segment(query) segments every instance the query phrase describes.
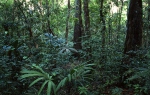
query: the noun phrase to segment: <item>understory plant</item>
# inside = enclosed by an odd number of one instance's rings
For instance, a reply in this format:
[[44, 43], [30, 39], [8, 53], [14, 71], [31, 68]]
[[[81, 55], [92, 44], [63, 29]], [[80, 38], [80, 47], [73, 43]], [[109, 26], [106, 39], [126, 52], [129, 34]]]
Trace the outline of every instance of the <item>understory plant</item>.
[[[39, 84], [43, 84], [40, 87], [39, 91], [38, 89], [38, 95], [41, 95], [43, 90], [43, 92], [47, 92], [46, 95], [58, 95], [59, 91], [66, 90], [64, 89], [60, 89], [65, 86], [69, 83], [71, 83], [73, 87], [80, 88], [80, 92], [81, 91], [81, 87], [79, 87], [85, 83], [83, 82], [89, 81], [87, 80], [91, 80], [90, 75], [91, 70], [92, 72], [92, 68], [93, 64], [78, 64], [78, 65], [73, 67], [69, 69], [68, 68], [67, 75], [62, 77], [63, 78], [58, 78], [61, 76], [62, 76], [60, 72], [56, 71], [49, 72], [51, 73], [49, 74], [42, 69], [41, 67], [34, 64], [33, 66], [32, 64], [32, 68], [31, 70], [25, 69], [22, 70], [21, 73], [22, 74], [20, 78], [22, 80], [26, 79], [28, 78], [33, 79], [35, 80], [31, 82], [29, 86], [30, 87], [36, 84], [38, 84], [39, 87]], [[87, 93], [82, 91], [82, 92], [79, 93]], [[45, 87], [46, 89], [46, 90], [44, 89]]]

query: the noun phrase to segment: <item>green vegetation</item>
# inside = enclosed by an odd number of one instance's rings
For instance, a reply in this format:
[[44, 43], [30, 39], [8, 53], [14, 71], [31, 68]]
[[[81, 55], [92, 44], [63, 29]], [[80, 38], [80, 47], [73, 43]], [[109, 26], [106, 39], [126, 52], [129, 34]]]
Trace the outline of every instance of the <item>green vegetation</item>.
[[1, 0], [0, 3], [0, 95], [149, 95], [150, 93], [150, 0], [78, 0]]

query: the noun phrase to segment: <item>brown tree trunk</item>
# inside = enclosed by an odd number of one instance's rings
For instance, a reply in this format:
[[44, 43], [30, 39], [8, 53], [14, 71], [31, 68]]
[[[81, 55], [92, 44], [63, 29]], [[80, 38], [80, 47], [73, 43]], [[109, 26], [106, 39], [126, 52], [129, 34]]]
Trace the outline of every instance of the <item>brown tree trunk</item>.
[[84, 44], [86, 45], [83, 47], [87, 48], [85, 50], [87, 55], [86, 56], [87, 61], [89, 58], [90, 60], [92, 56], [91, 53], [91, 49], [90, 42], [89, 41], [91, 36], [90, 29], [90, 23], [89, 10], [89, 0], [85, 0], [83, 1], [84, 5], [83, 10], [84, 8], [84, 20], [85, 18], [84, 23], [85, 27], [84, 28], [85, 32], [84, 30], [85, 41], [88, 40], [88, 42]]
[[127, 28], [127, 33], [125, 43], [124, 54], [128, 55], [128, 58], [125, 63], [129, 63], [129, 58], [132, 58], [136, 56], [136, 52], [142, 45], [142, 0], [130, 0], [129, 8], [128, 13]]
[[84, 3], [84, 13], [85, 23], [84, 21], [85, 27], [85, 34], [89, 35], [90, 37], [90, 29], [89, 31], [90, 27], [90, 20], [89, 13], [89, 9], [88, 4], [89, 6], [89, 0], [85, 0], [83, 1]]
[[106, 29], [105, 18], [103, 12], [104, 14], [103, 10], [104, 12], [103, 6], [104, 0], [99, 0], [99, 4], [100, 8], [99, 6], [100, 10], [99, 8], [100, 16], [100, 22], [102, 26], [101, 32], [102, 34], [102, 46], [101, 44], [102, 50], [102, 56], [100, 60], [100, 63], [104, 63], [106, 60], [106, 58], [104, 54], [105, 54], [105, 39], [106, 33], [105, 35]]
[[66, 45], [68, 42], [68, 36], [69, 28], [69, 24], [70, 12], [70, 0], [68, 0], [68, 14], [66, 20], [66, 35], [65, 33]]
[[[124, 65], [124, 66], [120, 68], [120, 83], [117, 84], [122, 87], [126, 87], [126, 84], [123, 82], [126, 80], [130, 77], [131, 77], [132, 74], [131, 73], [125, 74], [125, 72], [127, 72], [129, 68], [130, 67], [125, 67], [128, 65], [132, 63], [133, 58], [137, 58], [136, 57], [138, 53], [138, 51], [142, 46], [142, 23], [143, 25], [142, 20], [142, 0], [130, 0], [128, 12], [127, 17], [127, 25], [126, 38], [124, 46], [124, 52], [123, 52], [125, 56], [122, 61], [122, 65]], [[130, 68], [132, 68], [131, 66]]]
[[149, 47], [150, 45], [150, 0], [148, 0], [148, 23], [147, 36], [147, 41], [148, 39], [147, 43], [147, 47]]
[[[150, 21], [150, 0], [148, 0], [148, 21]], [[149, 25], [149, 30], [150, 28], [150, 23]]]
[[75, 11], [76, 9], [75, 15], [76, 21], [75, 19], [74, 33], [74, 48], [78, 50], [82, 49], [81, 41], [82, 33], [82, 24], [81, 11], [81, 0], [75, 0], [75, 7], [76, 5]]
[[102, 35], [102, 48], [106, 47], [105, 46], [105, 32], [106, 28], [104, 15], [103, 12], [103, 4], [104, 0], [100, 0], [100, 21], [102, 24], [102, 31], [101, 29]]

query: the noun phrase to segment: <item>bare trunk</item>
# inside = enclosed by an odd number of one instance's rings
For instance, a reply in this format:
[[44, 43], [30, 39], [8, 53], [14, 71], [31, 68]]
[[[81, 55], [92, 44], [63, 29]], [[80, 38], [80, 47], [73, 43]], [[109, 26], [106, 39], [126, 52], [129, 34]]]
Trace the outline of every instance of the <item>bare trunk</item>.
[[99, 3], [100, 1], [100, 8], [99, 6], [100, 10], [99, 8], [100, 12], [100, 22], [102, 26], [101, 32], [102, 34], [102, 52], [102, 56], [100, 60], [100, 63], [102, 63], [106, 61], [106, 58], [104, 54], [103, 56], [104, 53], [105, 54], [105, 39], [106, 33], [105, 35], [106, 29], [105, 18], [103, 12], [104, 11], [103, 6], [104, 0], [100, 0]]
[[85, 23], [84, 21], [85, 27], [85, 34], [90, 35], [90, 29], [89, 31], [90, 27], [90, 23], [89, 12], [89, 6], [88, 8], [89, 1], [87, 0], [82, 1], [84, 2], [84, 13]]
[[[89, 43], [91, 35], [90, 30], [90, 23], [89, 10], [89, 0], [84, 0], [83, 2], [84, 4], [84, 8], [83, 6], [84, 12], [84, 26], [85, 24], [84, 31], [85, 29], [84, 34], [85, 38], [84, 36], [85, 39], [83, 39], [88, 42], [86, 44], [85, 42], [85, 47], [84, 45], [86, 53], [86, 58], [87, 60], [91, 59], [92, 55], [91, 54], [91, 48], [90, 41]], [[88, 41], [87, 41], [87, 40], [88, 40]]]
[[150, 0], [148, 0], [148, 23], [147, 36], [147, 47], [150, 46]]
[[128, 14], [127, 29], [126, 41], [125, 42], [124, 54], [127, 54], [129, 57], [130, 58], [134, 57], [136, 55], [136, 51], [140, 48], [141, 48], [142, 44], [142, 0], [130, 0], [130, 2]]
[[47, 12], [47, 24], [48, 32], [54, 35], [54, 34], [50, 26], [50, 19], [49, 21], [50, 17], [50, 11], [49, 4], [48, 0], [46, 0], [46, 4]]
[[100, 21], [102, 24], [102, 31], [101, 29], [102, 35], [102, 48], [106, 47], [105, 46], [105, 32], [106, 28], [104, 15], [103, 12], [103, 0], [100, 0]]
[[81, 41], [82, 33], [82, 24], [81, 11], [81, 0], [75, 0], [76, 2], [75, 1], [76, 7], [76, 11], [75, 15], [76, 21], [75, 19], [74, 33], [74, 48], [78, 50], [81, 49], [82, 49]]
[[66, 35], [65, 33], [66, 45], [68, 42], [68, 36], [69, 28], [69, 24], [70, 12], [70, 0], [68, 0], [68, 14], [66, 20]]
[[124, 73], [128, 71], [129, 67], [127, 67], [125, 66], [130, 66], [130, 68], [132, 68], [131, 65], [128, 65], [132, 63], [133, 58], [135, 58], [139, 55], [136, 54], [138, 54], [138, 50], [142, 47], [142, 0], [130, 0], [128, 12], [127, 17], [127, 29], [126, 33], [127, 33], [125, 42], [124, 47], [124, 52], [123, 52], [125, 56], [122, 61], [122, 65], [125, 65], [121, 68], [120, 69], [120, 73], [122, 77], [120, 77], [120, 82], [121, 82], [120, 86], [126, 87], [125, 83], [123, 82], [126, 80], [130, 77], [131, 77], [131, 73], [125, 74], [124, 76]]
[[124, 5], [123, 0], [121, 0], [121, 6], [119, 10], [119, 18], [117, 19], [119, 19], [118, 23], [118, 27], [116, 28], [118, 28], [117, 33], [117, 38], [116, 42], [118, 43], [120, 41], [118, 41], [120, 37], [119, 38], [119, 34], [121, 27], [121, 20], [122, 16], [121, 18], [122, 14], [123, 6]]

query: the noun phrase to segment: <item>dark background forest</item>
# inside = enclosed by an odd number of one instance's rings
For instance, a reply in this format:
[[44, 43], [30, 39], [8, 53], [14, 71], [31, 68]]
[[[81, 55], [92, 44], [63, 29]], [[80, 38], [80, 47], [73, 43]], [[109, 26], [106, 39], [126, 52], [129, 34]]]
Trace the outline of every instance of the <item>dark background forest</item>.
[[0, 95], [150, 95], [150, 0], [0, 0]]

